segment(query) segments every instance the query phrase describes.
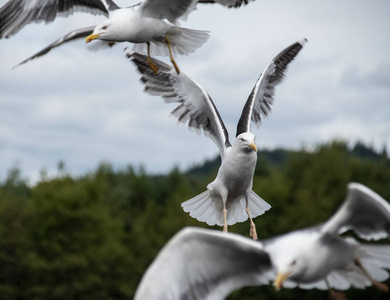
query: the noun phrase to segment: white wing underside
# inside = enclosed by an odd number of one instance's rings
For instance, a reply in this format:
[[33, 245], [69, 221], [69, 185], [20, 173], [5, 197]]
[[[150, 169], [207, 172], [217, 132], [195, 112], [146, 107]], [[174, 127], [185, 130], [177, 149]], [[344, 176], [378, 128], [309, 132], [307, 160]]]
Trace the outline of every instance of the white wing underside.
[[128, 56], [137, 66], [142, 75], [141, 79], [145, 86], [145, 92], [151, 95], [162, 96], [166, 103], [176, 103], [180, 104], [170, 113], [177, 118], [179, 124], [184, 124], [188, 123], [189, 130], [200, 134], [202, 131], [206, 136], [210, 137], [220, 150], [221, 157], [223, 157], [226, 147], [230, 146], [228, 139], [228, 134], [224, 124], [211, 98], [203, 88], [184, 73], [177, 74], [175, 70], [170, 66], [158, 60], [154, 60], [160, 70], [156, 75], [147, 63], [146, 56], [136, 53], [128, 53]]

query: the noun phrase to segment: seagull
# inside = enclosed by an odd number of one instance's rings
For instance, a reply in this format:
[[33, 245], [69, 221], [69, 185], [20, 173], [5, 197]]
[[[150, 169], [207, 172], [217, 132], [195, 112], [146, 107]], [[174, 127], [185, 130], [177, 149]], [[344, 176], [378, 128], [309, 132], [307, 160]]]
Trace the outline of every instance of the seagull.
[[[104, 15], [108, 19], [97, 25], [74, 30], [49, 45], [37, 53], [18, 64], [18, 66], [47, 53], [52, 49], [70, 41], [81, 38], [86, 38], [87, 43], [97, 39], [101, 40], [111, 46], [116, 42], [130, 42], [135, 43], [134, 50], [148, 52], [148, 62], [153, 71], [158, 72], [151, 58], [151, 51], [159, 55], [170, 56], [173, 65], [178, 73], [180, 71], [173, 57], [174, 54], [187, 55], [193, 52], [208, 40], [209, 36], [208, 31], [190, 29], [179, 26], [179, 21], [186, 19], [196, 6], [199, 0], [145, 0], [135, 5], [122, 8], [117, 5], [111, 0], [9, 0], [0, 10], [0, 39], [10, 37], [17, 33], [27, 24], [43, 22], [48, 23], [53, 22], [57, 16], [68, 16], [78, 11], [90, 13], [96, 15]], [[243, 4], [247, 4], [248, 0], [200, 0], [199, 3], [216, 3], [229, 7], [239, 7]]]
[[360, 243], [351, 237], [340, 237], [342, 233], [351, 230], [361, 238], [369, 240], [390, 237], [390, 204], [376, 193], [364, 185], [352, 182], [348, 184], [348, 193], [344, 202], [335, 214], [324, 224], [292, 232], [262, 241], [257, 241], [232, 233], [225, 234], [214, 230], [188, 227], [181, 230], [166, 244], [146, 271], [136, 291], [135, 300], [146, 299], [162, 300], [191, 299], [213, 300], [224, 299], [232, 292], [246, 286], [266, 285], [273, 282], [278, 291], [281, 287], [292, 288], [298, 286], [304, 289], [329, 289], [334, 299], [341, 299], [341, 294], [332, 289], [346, 290], [352, 287], [363, 289], [372, 285], [382, 291], [387, 291], [389, 287], [380, 282], [389, 278], [390, 260], [390, 245], [364, 243]]
[[253, 239], [257, 239], [256, 227], [252, 219], [270, 209], [271, 206], [252, 191], [253, 177], [257, 159], [257, 151], [254, 134], [250, 132], [251, 120], [259, 127], [261, 122], [261, 116], [267, 117], [270, 112], [275, 87], [282, 81], [284, 73], [288, 65], [300, 51], [307, 40], [305, 39], [289, 46], [275, 57], [260, 76], [255, 85], [243, 109], [237, 128], [236, 137], [232, 145], [229, 141], [228, 132], [217, 109], [209, 95], [203, 88], [184, 73], [177, 74], [170, 66], [156, 60], [160, 73], [151, 72], [145, 56], [132, 52], [128, 52], [128, 56], [137, 66], [142, 75], [142, 81], [145, 85], [145, 91], [152, 95], [160, 95], [169, 103], [176, 102], [180, 105], [170, 113], [177, 118], [179, 123], [188, 123], [189, 129], [199, 133], [203, 132], [207, 136], [218, 146], [222, 162], [215, 180], [208, 185], [206, 191], [182, 204], [184, 211], [189, 212], [191, 216], [210, 225], [216, 225], [223, 226], [223, 231], [227, 232], [227, 226], [250, 219], [250, 235]]

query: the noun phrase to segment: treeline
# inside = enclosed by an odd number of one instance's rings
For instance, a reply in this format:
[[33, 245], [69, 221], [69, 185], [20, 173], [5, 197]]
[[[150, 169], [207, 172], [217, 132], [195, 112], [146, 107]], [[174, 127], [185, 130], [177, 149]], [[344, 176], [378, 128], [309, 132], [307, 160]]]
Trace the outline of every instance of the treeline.
[[[147, 175], [141, 168], [128, 167], [122, 170], [115, 170], [108, 164], [102, 164], [92, 173], [77, 177], [62, 173], [55, 178], [42, 180], [31, 188], [23, 178], [18, 168], [10, 169], [7, 177], [0, 185], [0, 299], [69, 300], [132, 299], [142, 275], [163, 245], [178, 231], [186, 226], [208, 226], [189, 217], [180, 207], [180, 203], [205, 190], [207, 183], [214, 179], [218, 168], [218, 159], [184, 172], [174, 169], [168, 175], [158, 176]], [[334, 213], [344, 199], [348, 182], [357, 181], [370, 187], [386, 199], [390, 200], [390, 163], [386, 151], [378, 153], [360, 143], [350, 151], [345, 142], [335, 142], [318, 146], [315, 151], [293, 151], [281, 150], [260, 152], [254, 179], [254, 191], [272, 205], [272, 209], [254, 220], [261, 239], [325, 221]], [[272, 286], [243, 288], [231, 295], [228, 299], [304, 299], [328, 299], [327, 292], [315, 290], [285, 289], [277, 293]], [[365, 290], [352, 289], [346, 292], [349, 299], [390, 299], [388, 294], [369, 288]], [[246, 222], [229, 227], [230, 231], [248, 236], [250, 223]]]

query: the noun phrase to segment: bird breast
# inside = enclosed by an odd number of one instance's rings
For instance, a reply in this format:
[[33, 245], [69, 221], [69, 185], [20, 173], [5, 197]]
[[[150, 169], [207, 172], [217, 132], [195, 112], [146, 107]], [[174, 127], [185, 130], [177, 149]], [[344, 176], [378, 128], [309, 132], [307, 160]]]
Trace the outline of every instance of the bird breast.
[[126, 41], [134, 43], [143, 43], [152, 41], [161, 40], [171, 28], [173, 26], [169, 24], [160, 19], [153, 18], [147, 17], [142, 16], [137, 9], [131, 8], [119, 10], [115, 15], [113, 12], [112, 18], [109, 18], [116, 21], [116, 23], [112, 25], [116, 27], [116, 40], [121, 41]]
[[245, 191], [249, 188], [252, 188], [253, 177], [257, 159], [257, 155], [254, 151], [250, 152], [244, 152], [236, 151], [233, 149], [228, 149], [231, 151], [227, 151], [223, 160], [216, 179], [224, 183], [225, 186], [228, 187], [229, 193], [236, 192]]

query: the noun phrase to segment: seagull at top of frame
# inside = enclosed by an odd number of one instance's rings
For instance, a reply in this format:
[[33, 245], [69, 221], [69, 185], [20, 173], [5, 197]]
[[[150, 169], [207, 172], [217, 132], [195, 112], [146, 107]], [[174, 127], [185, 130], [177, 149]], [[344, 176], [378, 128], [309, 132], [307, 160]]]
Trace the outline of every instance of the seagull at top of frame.
[[48, 23], [53, 22], [58, 15], [67, 17], [75, 12], [86, 12], [96, 15], [103, 15], [108, 18], [97, 25], [74, 30], [49, 45], [37, 53], [15, 66], [18, 66], [47, 53], [52, 49], [70, 41], [80, 38], [86, 38], [87, 43], [96, 40], [101, 40], [100, 46], [107, 45], [111, 46], [117, 42], [128, 42], [135, 43], [134, 51], [148, 53], [148, 63], [155, 72], [159, 72], [150, 55], [169, 56], [178, 74], [180, 71], [173, 57], [175, 54], [187, 55], [203, 45], [209, 37], [209, 31], [184, 28], [180, 26], [179, 21], [186, 20], [187, 16], [195, 9], [197, 3], [218, 3], [227, 7], [239, 7], [243, 4], [247, 4], [248, 0], [145, 0], [137, 4], [127, 7], [120, 7], [111, 0], [9, 0], [0, 10], [0, 39], [10, 37], [18, 32], [27, 24], [43, 22]]

